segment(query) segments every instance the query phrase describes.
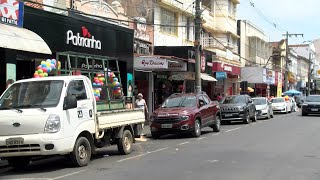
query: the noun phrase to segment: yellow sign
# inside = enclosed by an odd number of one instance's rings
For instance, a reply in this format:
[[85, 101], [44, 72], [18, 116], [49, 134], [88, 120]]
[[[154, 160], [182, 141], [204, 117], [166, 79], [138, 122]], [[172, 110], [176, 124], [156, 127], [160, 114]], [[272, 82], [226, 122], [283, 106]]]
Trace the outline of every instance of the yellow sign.
[[318, 71], [317, 69], [317, 74], [320, 75], [320, 68]]

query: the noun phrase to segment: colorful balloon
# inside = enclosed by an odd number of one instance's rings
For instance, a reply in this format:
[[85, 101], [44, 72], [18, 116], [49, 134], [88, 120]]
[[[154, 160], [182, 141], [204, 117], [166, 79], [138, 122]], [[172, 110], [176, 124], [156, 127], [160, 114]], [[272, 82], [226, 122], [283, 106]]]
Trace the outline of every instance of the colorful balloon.
[[43, 73], [44, 77], [48, 77], [48, 74], [47, 73]]
[[41, 70], [40, 68], [38, 71], [38, 74], [42, 74], [43, 72], [42, 68]]
[[41, 65], [44, 65], [46, 62], [45, 61], [41, 61]]

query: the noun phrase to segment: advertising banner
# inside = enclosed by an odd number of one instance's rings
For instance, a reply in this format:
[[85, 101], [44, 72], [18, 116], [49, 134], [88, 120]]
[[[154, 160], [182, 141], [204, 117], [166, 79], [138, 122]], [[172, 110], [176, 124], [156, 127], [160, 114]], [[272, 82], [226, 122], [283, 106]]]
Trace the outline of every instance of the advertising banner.
[[2, 23], [16, 26], [21, 27], [23, 26], [23, 15], [24, 6], [23, 2], [21, 2], [13, 0], [0, 0], [0, 23]]

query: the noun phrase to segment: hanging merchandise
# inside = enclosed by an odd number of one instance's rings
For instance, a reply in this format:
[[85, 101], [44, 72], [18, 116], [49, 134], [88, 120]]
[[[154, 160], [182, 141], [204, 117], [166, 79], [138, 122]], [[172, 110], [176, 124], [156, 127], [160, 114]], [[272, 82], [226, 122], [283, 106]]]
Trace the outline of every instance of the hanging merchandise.
[[60, 70], [61, 66], [61, 64], [59, 60], [58, 62], [54, 59], [48, 59], [45, 61], [41, 61], [41, 64], [37, 67], [33, 77], [36, 78], [48, 77], [51, 72], [57, 69]]

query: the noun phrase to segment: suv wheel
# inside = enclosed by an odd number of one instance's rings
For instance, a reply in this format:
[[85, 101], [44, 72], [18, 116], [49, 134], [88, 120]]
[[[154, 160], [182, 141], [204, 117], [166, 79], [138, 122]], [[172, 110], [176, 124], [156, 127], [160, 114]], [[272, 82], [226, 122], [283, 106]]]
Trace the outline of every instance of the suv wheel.
[[243, 122], [246, 124], [249, 124], [250, 122], [250, 115], [248, 111], [246, 115], [246, 116]]
[[256, 122], [257, 120], [257, 115], [255, 111], [253, 118], [252, 116], [252, 122]]

